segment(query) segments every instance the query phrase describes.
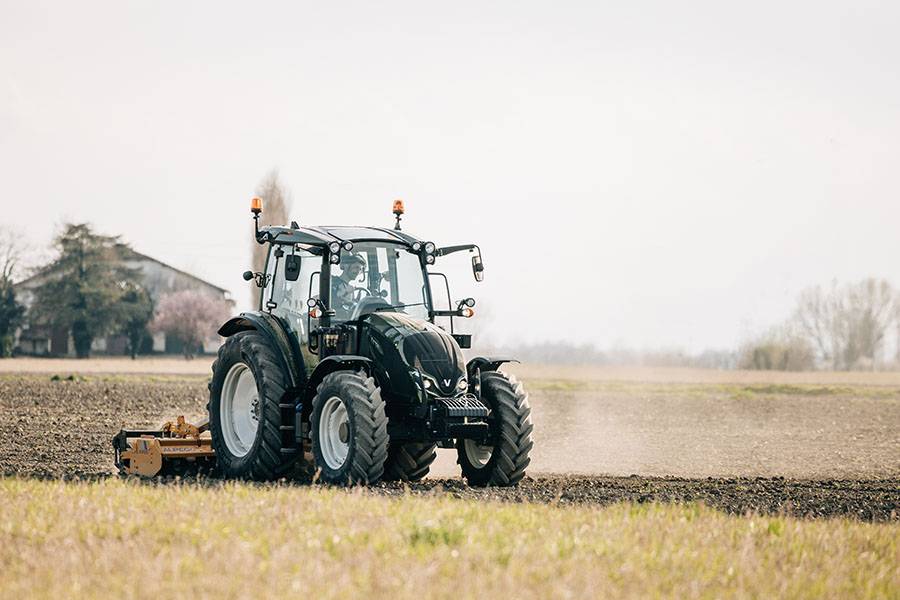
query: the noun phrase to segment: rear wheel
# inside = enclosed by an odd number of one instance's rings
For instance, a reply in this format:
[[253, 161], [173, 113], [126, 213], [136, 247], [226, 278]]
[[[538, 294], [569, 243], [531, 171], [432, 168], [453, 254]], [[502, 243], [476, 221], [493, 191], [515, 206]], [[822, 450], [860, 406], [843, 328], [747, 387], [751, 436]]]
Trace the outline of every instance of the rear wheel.
[[255, 331], [244, 331], [230, 337], [220, 349], [217, 359], [213, 366], [209, 405], [210, 429], [217, 467], [225, 477], [261, 480], [270, 480], [285, 475], [293, 466], [298, 456], [296, 449], [284, 445], [282, 431], [293, 428], [293, 423], [283, 421], [283, 412], [280, 405], [289, 381], [276, 352], [267, 338]]
[[458, 461], [464, 477], [471, 486], [513, 486], [521, 480], [530, 461], [529, 453], [533, 445], [531, 438], [533, 427], [530, 417], [530, 407], [524, 387], [512, 377], [500, 372], [487, 372], [482, 374], [482, 400], [489, 408], [490, 437], [482, 443], [471, 440], [457, 440]]
[[383, 479], [387, 481], [419, 481], [428, 474], [431, 465], [436, 457], [436, 445], [428, 443], [408, 443], [404, 444], [390, 443], [387, 460], [385, 464]]
[[320, 481], [337, 484], [374, 483], [382, 477], [388, 450], [387, 418], [381, 394], [372, 377], [367, 377], [365, 372], [338, 371], [327, 375], [318, 387], [313, 403], [311, 419], [311, 433], [313, 453]]

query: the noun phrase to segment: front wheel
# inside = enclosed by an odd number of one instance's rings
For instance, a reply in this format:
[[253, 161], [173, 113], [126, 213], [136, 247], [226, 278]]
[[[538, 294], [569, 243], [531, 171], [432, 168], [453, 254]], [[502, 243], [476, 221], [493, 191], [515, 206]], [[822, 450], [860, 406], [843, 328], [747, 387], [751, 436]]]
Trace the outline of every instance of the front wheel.
[[388, 450], [387, 421], [384, 402], [373, 378], [366, 376], [365, 372], [338, 371], [327, 375], [317, 389], [311, 417], [311, 433], [313, 452], [320, 480], [335, 484], [374, 483], [382, 477]]
[[285, 446], [281, 430], [294, 424], [284, 422], [280, 403], [289, 384], [288, 376], [278, 359], [277, 351], [267, 338], [255, 331], [244, 331], [231, 336], [222, 346], [213, 367], [213, 377], [210, 385], [209, 422], [217, 466], [226, 478], [269, 480], [286, 475], [293, 468], [298, 455], [295, 449]]
[[533, 428], [531, 421], [528, 397], [521, 383], [501, 372], [487, 372], [482, 374], [482, 400], [491, 411], [489, 417], [490, 437], [482, 443], [466, 439], [457, 441], [458, 462], [469, 485], [481, 487], [486, 486], [513, 486], [521, 480], [530, 461], [529, 453], [533, 445], [531, 435]]

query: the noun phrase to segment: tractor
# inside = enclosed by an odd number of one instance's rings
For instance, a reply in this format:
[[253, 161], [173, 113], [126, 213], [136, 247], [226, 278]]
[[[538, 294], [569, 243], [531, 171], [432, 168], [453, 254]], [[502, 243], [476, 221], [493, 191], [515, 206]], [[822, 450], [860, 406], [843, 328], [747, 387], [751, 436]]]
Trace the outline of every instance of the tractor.
[[521, 481], [530, 460], [532, 426], [528, 398], [523, 385], [498, 368], [512, 359], [497, 357], [476, 357], [466, 361], [461, 350], [471, 348], [471, 335], [455, 332], [454, 319], [472, 317], [475, 302], [471, 297], [452, 303], [447, 276], [430, 270], [439, 260], [456, 253], [468, 252], [475, 281], [483, 281], [484, 270], [480, 248], [474, 244], [441, 247], [400, 230], [403, 201], [393, 203], [394, 228], [335, 226], [259, 226], [262, 201], [255, 197], [251, 203], [256, 243], [269, 246], [264, 271], [242, 274], [259, 288], [259, 308], [228, 320], [217, 332], [226, 339], [212, 367], [207, 424], [217, 471], [227, 478], [273, 480], [306, 471], [319, 481], [338, 485], [371, 484], [380, 481], [418, 481], [427, 474], [439, 448], [455, 448], [463, 477], [471, 486], [511, 486]]

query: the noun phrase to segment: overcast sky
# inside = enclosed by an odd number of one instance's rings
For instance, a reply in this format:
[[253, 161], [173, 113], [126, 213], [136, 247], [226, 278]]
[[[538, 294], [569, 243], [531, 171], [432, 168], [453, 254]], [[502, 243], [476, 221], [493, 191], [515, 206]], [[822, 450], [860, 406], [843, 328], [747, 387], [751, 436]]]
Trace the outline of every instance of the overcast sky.
[[293, 218], [305, 224], [391, 224], [391, 201], [406, 200], [408, 230], [443, 245], [476, 240], [483, 247], [487, 280], [476, 288], [463, 270], [454, 295], [474, 294], [491, 318], [491, 335], [510, 340], [570, 339], [604, 346], [725, 348], [789, 315], [796, 293], [807, 285], [876, 276], [900, 285], [900, 8], [897, 2], [444, 2], [283, 2], [0, 2], [0, 222], [18, 229], [38, 254], [64, 220], [90, 221], [103, 233], [120, 234], [138, 250], [233, 290], [240, 308], [248, 307], [241, 274], [248, 264], [249, 200], [265, 172], [277, 167], [294, 196]]

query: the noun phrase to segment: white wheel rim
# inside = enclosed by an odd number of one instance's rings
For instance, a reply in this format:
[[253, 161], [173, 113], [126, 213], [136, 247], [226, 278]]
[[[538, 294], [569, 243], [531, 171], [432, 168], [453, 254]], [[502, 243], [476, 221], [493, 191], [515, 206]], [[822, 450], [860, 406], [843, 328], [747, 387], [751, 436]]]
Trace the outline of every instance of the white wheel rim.
[[320, 449], [324, 460], [328, 467], [334, 470], [338, 470], [345, 464], [349, 451], [349, 419], [346, 405], [338, 396], [332, 396], [325, 401], [320, 414], [318, 433]]
[[260, 412], [259, 394], [255, 378], [249, 367], [244, 362], [233, 365], [226, 375], [220, 400], [220, 419], [224, 442], [229, 451], [236, 457], [246, 456], [254, 444], [259, 426]]
[[466, 439], [463, 444], [464, 450], [467, 458], [472, 465], [479, 468], [485, 467], [490, 460], [493, 450], [493, 446], [489, 445], [483, 445], [471, 439]]

